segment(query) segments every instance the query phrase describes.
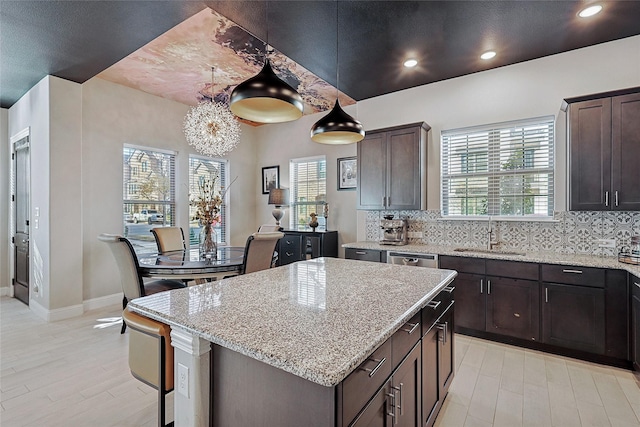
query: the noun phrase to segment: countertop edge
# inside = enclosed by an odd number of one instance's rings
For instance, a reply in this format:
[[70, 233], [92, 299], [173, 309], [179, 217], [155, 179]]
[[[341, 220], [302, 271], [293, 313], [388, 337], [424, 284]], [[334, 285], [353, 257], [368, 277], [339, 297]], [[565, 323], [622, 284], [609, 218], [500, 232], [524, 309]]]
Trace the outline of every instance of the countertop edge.
[[374, 241], [359, 241], [341, 244], [343, 248], [371, 250], [424, 253], [471, 258], [478, 258], [538, 263], [542, 264], [573, 265], [587, 267], [602, 268], [623, 270], [640, 277], [640, 265], [626, 264], [618, 261], [616, 257], [600, 257], [591, 255], [569, 254], [560, 254], [553, 252], [520, 251], [525, 255], [515, 255], [497, 252], [492, 253], [478, 252], [473, 252], [471, 248], [466, 248], [469, 252], [454, 251], [459, 246], [426, 245], [412, 244], [396, 246], [392, 245], [382, 245]]

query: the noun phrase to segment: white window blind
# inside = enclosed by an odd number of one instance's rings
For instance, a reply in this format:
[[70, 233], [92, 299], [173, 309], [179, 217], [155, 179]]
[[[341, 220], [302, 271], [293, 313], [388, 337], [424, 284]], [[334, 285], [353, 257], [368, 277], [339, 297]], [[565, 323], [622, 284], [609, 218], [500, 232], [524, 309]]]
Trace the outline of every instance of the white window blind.
[[549, 217], [553, 216], [554, 166], [554, 118], [550, 116], [534, 119], [446, 131], [441, 133], [442, 216], [528, 216]]
[[290, 160], [290, 180], [291, 184], [290, 195], [290, 229], [295, 230], [302, 230], [309, 229], [308, 224], [310, 219], [309, 214], [313, 212], [318, 215], [317, 219], [319, 223], [318, 230], [326, 230], [325, 218], [323, 216], [323, 209], [326, 202], [326, 160], [324, 156], [311, 158], [295, 159]]
[[[150, 228], [173, 225], [175, 221], [175, 153], [125, 145], [123, 149], [123, 215], [125, 236], [130, 240], [136, 250], [155, 250], [156, 246], [150, 232]], [[141, 216], [143, 210], [148, 212], [155, 211], [163, 218]]]
[[[191, 155], [189, 158], [189, 191], [190, 199], [197, 197], [200, 191], [200, 186], [203, 181], [208, 179], [216, 182], [214, 192], [224, 193], [228, 183], [228, 161], [223, 159], [213, 159], [205, 157]], [[229, 222], [228, 211], [228, 204], [229, 192], [226, 192], [220, 211], [220, 215], [221, 221], [214, 225], [217, 242], [222, 245], [227, 245], [228, 227]], [[198, 244], [200, 225], [195, 218], [196, 208], [189, 205], [190, 230], [189, 235], [190, 246], [194, 246]]]

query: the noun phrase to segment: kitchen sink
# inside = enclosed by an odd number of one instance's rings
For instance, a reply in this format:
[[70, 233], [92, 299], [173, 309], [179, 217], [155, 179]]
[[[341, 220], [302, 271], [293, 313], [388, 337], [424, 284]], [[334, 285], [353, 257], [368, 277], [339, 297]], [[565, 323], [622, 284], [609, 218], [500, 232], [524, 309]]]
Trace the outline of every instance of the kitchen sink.
[[509, 255], [514, 255], [523, 256], [527, 254], [523, 252], [513, 251], [509, 251], [493, 249], [491, 250], [487, 249], [469, 248], [455, 248], [454, 251], [457, 252], [483, 253], [486, 254]]

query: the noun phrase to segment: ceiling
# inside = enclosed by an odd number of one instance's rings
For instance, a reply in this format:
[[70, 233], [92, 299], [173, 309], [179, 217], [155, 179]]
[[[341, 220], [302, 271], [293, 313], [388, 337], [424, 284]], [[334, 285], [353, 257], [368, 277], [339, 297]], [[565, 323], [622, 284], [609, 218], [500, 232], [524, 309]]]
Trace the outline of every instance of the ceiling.
[[[255, 40], [246, 45], [247, 38], [242, 29], [269, 43], [277, 52], [322, 81], [339, 88], [346, 97], [356, 101], [412, 87], [640, 34], [640, 1], [605, 1], [603, 12], [589, 19], [578, 18], [577, 13], [588, 1], [301, 1], [62, 1], [0, 0], [0, 105], [7, 109], [47, 74], [82, 83], [102, 72], [184, 21], [209, 7], [237, 24], [227, 35], [224, 46], [246, 51], [254, 60], [260, 56], [264, 46]], [[210, 77], [210, 70], [201, 71], [204, 64], [215, 65], [216, 58], [193, 62], [200, 80]], [[402, 68], [402, 62], [409, 57], [418, 59], [419, 65], [412, 69]], [[496, 50], [497, 56], [488, 62], [478, 58], [485, 50]], [[187, 68], [194, 55], [184, 55], [177, 60]], [[167, 78], [162, 92], [171, 92], [172, 78]], [[331, 98], [331, 93], [324, 85], [319, 96]]]

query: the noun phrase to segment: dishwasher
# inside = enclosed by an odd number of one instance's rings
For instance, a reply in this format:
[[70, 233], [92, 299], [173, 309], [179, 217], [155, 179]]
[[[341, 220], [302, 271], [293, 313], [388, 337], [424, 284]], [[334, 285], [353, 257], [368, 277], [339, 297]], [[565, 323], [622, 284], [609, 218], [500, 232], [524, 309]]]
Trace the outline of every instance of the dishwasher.
[[398, 251], [387, 251], [387, 264], [394, 264], [414, 266], [421, 267], [438, 268], [438, 255], [436, 254], [414, 253]]

